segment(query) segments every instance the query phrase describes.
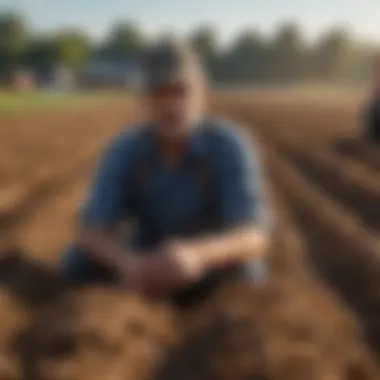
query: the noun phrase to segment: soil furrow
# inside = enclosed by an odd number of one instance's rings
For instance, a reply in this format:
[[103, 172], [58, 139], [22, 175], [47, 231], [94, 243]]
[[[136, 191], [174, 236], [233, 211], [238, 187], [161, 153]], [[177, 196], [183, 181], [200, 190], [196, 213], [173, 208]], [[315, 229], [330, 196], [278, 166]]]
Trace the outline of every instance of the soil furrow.
[[378, 147], [363, 143], [363, 142], [347, 140], [344, 140], [333, 143], [333, 149], [343, 157], [348, 157], [353, 158], [361, 162], [370, 168], [374, 170], [379, 174], [380, 172], [380, 151]]
[[358, 225], [327, 196], [312, 187], [295, 166], [288, 161], [284, 155], [273, 153], [273, 170], [275, 174], [276, 182], [288, 200], [299, 227], [307, 240], [308, 247], [307, 254], [313, 265], [319, 272], [344, 298], [348, 303], [361, 317], [364, 325], [367, 339], [376, 351], [380, 355], [380, 325], [377, 321], [380, 316], [380, 248], [379, 241]]
[[349, 182], [342, 172], [337, 172], [332, 166], [324, 164], [314, 156], [292, 146], [291, 147], [286, 144], [281, 144], [277, 147], [284, 154], [303, 172], [303, 176], [312, 182], [321, 189], [327, 192], [334, 198], [336, 202], [341, 204], [353, 213], [357, 214], [363, 221], [367, 225], [369, 229], [380, 230], [380, 191], [370, 191], [361, 183], [354, 183]]
[[[274, 181], [274, 185], [285, 198], [293, 214], [299, 229], [302, 233], [307, 243], [307, 256], [315, 270], [340, 294], [354, 312], [358, 314], [362, 320], [366, 339], [376, 352], [380, 355], [380, 294], [380, 242], [378, 237], [368, 231], [362, 221], [339, 203], [323, 187], [315, 187], [313, 182], [308, 179], [307, 174], [282, 151], [277, 150], [278, 144], [267, 131], [259, 129], [258, 132], [267, 144], [269, 170]], [[247, 125], [254, 125], [251, 119], [243, 118]]]

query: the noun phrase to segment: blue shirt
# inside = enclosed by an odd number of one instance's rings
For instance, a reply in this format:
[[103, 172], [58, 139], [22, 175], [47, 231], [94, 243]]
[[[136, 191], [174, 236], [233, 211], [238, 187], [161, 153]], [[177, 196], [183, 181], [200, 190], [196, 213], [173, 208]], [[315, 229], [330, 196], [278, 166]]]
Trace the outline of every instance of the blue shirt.
[[[110, 227], [131, 217], [135, 218], [136, 232], [134, 237], [140, 245], [150, 245], [159, 243], [160, 239], [188, 235], [195, 235], [208, 232], [205, 222], [205, 203], [212, 202], [212, 208], [219, 228], [227, 228], [253, 222], [265, 228], [267, 223], [266, 212], [262, 197], [261, 172], [258, 154], [251, 142], [246, 140], [235, 126], [217, 120], [204, 120], [191, 134], [188, 149], [180, 165], [174, 168], [168, 167], [160, 156], [154, 136], [154, 128], [147, 126], [139, 126], [129, 128], [116, 138], [107, 148], [102, 158], [93, 183], [89, 197], [83, 211], [83, 225], [89, 227]], [[135, 187], [134, 173], [140, 159], [144, 155], [149, 155], [151, 164], [139, 194], [141, 204], [136, 215], [136, 199], [132, 197]], [[199, 158], [208, 163], [213, 194], [206, 200], [197, 174], [192, 163]]]

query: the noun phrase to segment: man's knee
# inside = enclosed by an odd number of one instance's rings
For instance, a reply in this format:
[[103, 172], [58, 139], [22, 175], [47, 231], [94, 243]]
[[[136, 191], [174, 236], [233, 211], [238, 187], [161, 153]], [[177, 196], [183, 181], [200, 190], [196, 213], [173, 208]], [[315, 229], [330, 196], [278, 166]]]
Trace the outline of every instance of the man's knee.
[[71, 283], [76, 283], [80, 282], [84, 280], [86, 276], [85, 275], [84, 254], [78, 248], [74, 246], [69, 246], [65, 251], [62, 256], [60, 267], [64, 277]]
[[110, 271], [106, 268], [96, 263], [88, 257], [88, 254], [83, 250], [73, 245], [71, 246], [64, 252], [61, 263], [61, 269], [64, 276], [70, 283], [77, 285], [96, 282], [110, 282], [112, 278]]

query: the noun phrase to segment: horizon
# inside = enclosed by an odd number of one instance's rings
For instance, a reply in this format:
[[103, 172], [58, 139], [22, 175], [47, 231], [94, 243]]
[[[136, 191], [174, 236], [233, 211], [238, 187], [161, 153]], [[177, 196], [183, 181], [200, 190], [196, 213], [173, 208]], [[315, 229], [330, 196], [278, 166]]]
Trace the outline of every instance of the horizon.
[[313, 40], [326, 30], [337, 27], [344, 27], [358, 39], [373, 43], [380, 44], [380, 31], [376, 14], [380, 14], [380, 3], [376, 0], [361, 0], [360, 4], [354, 5], [341, 0], [320, 1], [315, 9], [307, 5], [301, 0], [260, 0], [252, 4], [250, 0], [237, 0], [223, 7], [215, 0], [193, 0], [190, 5], [182, 5], [174, 0], [161, 0], [153, 4], [146, 0], [129, 0], [127, 5], [123, 0], [108, 0], [106, 4], [89, 0], [0, 0], [0, 11], [21, 13], [27, 20], [33, 29], [39, 32], [75, 27], [83, 29], [95, 40], [101, 40], [115, 21], [124, 20], [134, 20], [149, 37], [153, 37], [158, 33], [170, 30], [180, 35], [187, 35], [201, 25], [209, 25], [215, 28], [222, 43], [228, 43], [243, 29], [250, 28], [270, 37], [279, 25], [285, 22], [295, 22], [300, 26], [307, 40]]

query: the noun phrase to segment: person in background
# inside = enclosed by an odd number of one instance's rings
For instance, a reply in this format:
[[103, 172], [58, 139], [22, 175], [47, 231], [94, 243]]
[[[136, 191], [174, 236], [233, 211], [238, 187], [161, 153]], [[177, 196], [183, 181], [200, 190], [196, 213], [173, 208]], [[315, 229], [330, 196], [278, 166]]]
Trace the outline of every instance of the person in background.
[[[238, 278], [259, 282], [266, 279], [265, 256], [269, 243], [268, 211], [263, 201], [262, 178], [258, 152], [233, 123], [205, 116], [206, 94], [206, 80], [198, 57], [188, 45], [175, 39], [165, 39], [148, 48], [142, 60], [142, 90], [138, 97], [144, 111], [145, 121], [135, 126], [129, 126], [111, 142], [103, 155], [77, 228], [75, 241], [64, 255], [62, 266], [65, 276], [74, 283], [111, 282], [148, 296], [168, 298], [179, 304], [197, 301], [228, 279]], [[134, 223], [133, 232], [126, 236], [119, 228], [126, 219]]]
[[380, 144], [380, 54], [374, 60], [373, 69], [372, 84], [373, 88], [369, 105], [366, 107], [365, 116], [365, 138], [369, 141], [373, 143]]

